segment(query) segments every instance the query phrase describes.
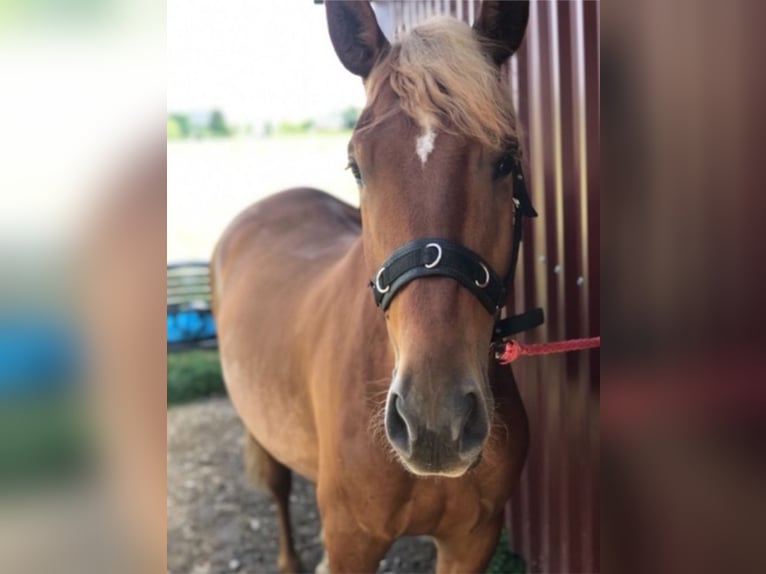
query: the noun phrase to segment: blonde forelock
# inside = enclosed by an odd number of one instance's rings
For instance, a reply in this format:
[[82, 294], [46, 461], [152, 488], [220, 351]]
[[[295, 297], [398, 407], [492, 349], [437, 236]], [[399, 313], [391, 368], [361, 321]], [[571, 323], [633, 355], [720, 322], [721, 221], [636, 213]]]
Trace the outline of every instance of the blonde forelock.
[[498, 68], [487, 57], [472, 29], [461, 21], [448, 17], [435, 17], [406, 33], [399, 41], [393, 44], [387, 56], [373, 70], [366, 82], [368, 106], [373, 105], [383, 86], [388, 85], [397, 97], [400, 108], [423, 128], [438, 129], [469, 137], [493, 149], [499, 149], [518, 139], [516, 121], [508, 88], [500, 79]]

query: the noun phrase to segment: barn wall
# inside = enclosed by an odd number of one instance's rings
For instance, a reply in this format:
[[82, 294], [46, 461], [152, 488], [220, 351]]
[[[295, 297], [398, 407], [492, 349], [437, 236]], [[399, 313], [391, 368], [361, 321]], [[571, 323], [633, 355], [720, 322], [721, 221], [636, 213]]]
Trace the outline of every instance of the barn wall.
[[[533, 2], [525, 42], [510, 63], [509, 80], [521, 123], [526, 132], [528, 177], [533, 201], [541, 217], [526, 224], [522, 257], [512, 303], [519, 310], [540, 306], [546, 310], [547, 324], [519, 338], [529, 342], [598, 335], [599, 331], [599, 2], [577, 0], [558, 2]], [[523, 359], [513, 368], [531, 423], [531, 449], [519, 486], [508, 508], [508, 522], [514, 547], [527, 558], [529, 572], [599, 572], [599, 360], [598, 351], [541, 359]], [[391, 19], [388, 35], [408, 28], [432, 14], [449, 12], [471, 23], [480, 3], [468, 1], [428, 0], [421, 2], [382, 2], [377, 5]]]

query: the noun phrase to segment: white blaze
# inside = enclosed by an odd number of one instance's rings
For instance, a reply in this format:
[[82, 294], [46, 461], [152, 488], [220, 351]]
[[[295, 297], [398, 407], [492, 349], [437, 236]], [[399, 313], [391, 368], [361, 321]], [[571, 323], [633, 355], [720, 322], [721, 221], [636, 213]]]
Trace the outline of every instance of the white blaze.
[[416, 152], [423, 164], [425, 164], [428, 157], [434, 148], [434, 141], [437, 133], [429, 127], [425, 129], [422, 135], [417, 138], [416, 143]]

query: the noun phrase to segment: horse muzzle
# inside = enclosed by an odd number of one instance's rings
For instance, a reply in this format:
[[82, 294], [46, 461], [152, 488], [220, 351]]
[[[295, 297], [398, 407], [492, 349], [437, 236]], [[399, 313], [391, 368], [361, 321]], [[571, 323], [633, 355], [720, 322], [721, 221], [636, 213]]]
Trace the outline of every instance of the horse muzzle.
[[424, 400], [411, 381], [395, 380], [389, 393], [385, 413], [385, 426], [387, 438], [405, 467], [415, 475], [433, 475], [453, 477], [461, 476], [477, 463], [490, 429], [487, 406], [481, 398], [482, 394], [475, 383], [457, 384], [450, 391], [442, 393], [439, 401]]

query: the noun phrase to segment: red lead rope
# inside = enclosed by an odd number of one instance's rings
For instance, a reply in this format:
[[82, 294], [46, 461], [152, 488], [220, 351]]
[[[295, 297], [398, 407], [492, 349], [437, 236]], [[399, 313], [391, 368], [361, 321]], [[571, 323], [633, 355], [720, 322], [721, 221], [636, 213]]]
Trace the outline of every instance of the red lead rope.
[[525, 355], [529, 356], [536, 355], [543, 355], [566, 352], [590, 349], [600, 347], [600, 337], [574, 339], [556, 342], [523, 345], [515, 340], [511, 340], [505, 343], [503, 349], [496, 352], [495, 357], [500, 364], [508, 364], [514, 361], [520, 356]]

